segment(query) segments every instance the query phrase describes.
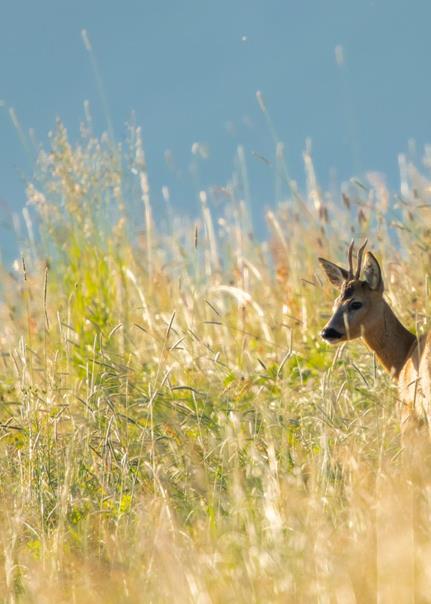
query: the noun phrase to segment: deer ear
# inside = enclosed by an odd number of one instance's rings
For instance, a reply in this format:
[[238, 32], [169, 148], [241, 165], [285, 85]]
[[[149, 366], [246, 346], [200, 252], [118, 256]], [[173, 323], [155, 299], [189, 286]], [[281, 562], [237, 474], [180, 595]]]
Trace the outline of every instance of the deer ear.
[[370, 289], [375, 290], [379, 289], [383, 291], [383, 282], [380, 267], [377, 260], [371, 252], [367, 252], [365, 258], [364, 268], [364, 272], [365, 280], [370, 288]]
[[325, 259], [319, 257], [318, 259], [324, 270], [330, 282], [335, 286], [340, 287], [347, 280], [348, 276], [348, 271], [329, 261]]

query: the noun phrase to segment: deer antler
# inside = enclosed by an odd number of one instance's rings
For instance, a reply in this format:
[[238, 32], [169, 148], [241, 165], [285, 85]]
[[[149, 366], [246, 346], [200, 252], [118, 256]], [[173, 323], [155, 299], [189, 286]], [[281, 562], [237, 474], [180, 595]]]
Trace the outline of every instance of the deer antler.
[[367, 244], [367, 240], [366, 238], [363, 244], [360, 248], [358, 252], [357, 268], [355, 276], [355, 279], [359, 279], [361, 271], [362, 265], [362, 263], [363, 253]]
[[349, 267], [348, 276], [348, 280], [352, 280], [353, 278], [353, 253], [354, 245], [354, 241], [352, 238], [348, 251]]
[[357, 266], [356, 271], [354, 274], [353, 265], [353, 259], [354, 243], [353, 238], [349, 246], [348, 253], [349, 266], [348, 275], [348, 280], [359, 279], [361, 271], [362, 265], [363, 254], [367, 243], [367, 238], [364, 242], [358, 251], [357, 260]]

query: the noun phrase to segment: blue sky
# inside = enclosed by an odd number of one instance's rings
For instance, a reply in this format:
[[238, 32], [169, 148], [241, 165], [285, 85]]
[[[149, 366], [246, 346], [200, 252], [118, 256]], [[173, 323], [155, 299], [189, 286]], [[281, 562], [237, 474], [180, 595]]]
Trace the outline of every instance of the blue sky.
[[[125, 137], [125, 124], [134, 110], [137, 123], [142, 126], [154, 203], [159, 203], [161, 186], [167, 184], [180, 211], [194, 212], [197, 208], [197, 189], [212, 185], [223, 185], [231, 176], [236, 147], [241, 143], [245, 148], [255, 214], [274, 203], [274, 173], [254, 153], [273, 159], [274, 146], [271, 134], [256, 101], [256, 90], [262, 91], [280, 140], [285, 142], [289, 173], [301, 183], [303, 179], [302, 154], [306, 138], [311, 137], [318, 178], [325, 187], [335, 172], [338, 182], [371, 169], [385, 173], [392, 188], [398, 187], [397, 155], [406, 150], [409, 139], [416, 139], [418, 151], [431, 139], [431, 66], [431, 3], [426, 0], [217, 0], [127, 0], [122, 1], [3, 0], [0, 27], [0, 98], [6, 103], [0, 112], [0, 203], [16, 210], [24, 204], [24, 181], [32, 175], [32, 158], [27, 156], [12, 125], [6, 107], [14, 107], [25, 131], [32, 127], [43, 144], [58, 115], [76, 138], [85, 100], [89, 100], [99, 133], [107, 128], [92, 66], [80, 35], [84, 27], [89, 33], [102, 77], [117, 140]], [[191, 147], [196, 140], [208, 144], [210, 158], [202, 163], [198, 184], [190, 177]], [[165, 150], [171, 149], [179, 174], [174, 175], [163, 158]], [[335, 61], [335, 46], [342, 45], [346, 64], [341, 69]]]

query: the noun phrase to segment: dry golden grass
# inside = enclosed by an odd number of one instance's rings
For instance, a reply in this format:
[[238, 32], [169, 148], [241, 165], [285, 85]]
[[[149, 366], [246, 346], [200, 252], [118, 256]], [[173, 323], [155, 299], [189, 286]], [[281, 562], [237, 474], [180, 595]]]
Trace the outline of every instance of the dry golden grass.
[[[84, 126], [81, 144], [73, 147], [60, 123], [47, 152], [42, 152], [28, 196], [32, 214], [26, 214], [29, 237], [13, 273], [2, 270], [0, 409], [0, 593], [4, 602], [195, 602], [202, 603], [279, 602], [428, 602], [431, 584], [430, 485], [400, 450], [395, 387], [360, 343], [329, 349], [318, 336], [334, 294], [323, 282], [316, 260], [318, 254], [343, 259], [348, 239], [367, 235], [384, 268], [387, 294], [400, 318], [412, 329], [423, 330], [429, 318], [430, 181], [405, 160], [401, 195], [392, 197], [376, 174], [363, 183], [352, 182], [337, 194], [323, 194], [316, 184], [310, 155], [305, 156], [309, 188], [302, 196], [291, 181], [287, 202], [266, 215], [270, 237], [261, 243], [251, 236], [250, 218], [241, 194], [247, 185], [239, 176], [225, 192], [231, 199], [221, 215], [214, 217], [211, 192], [201, 192], [202, 217], [190, 223], [171, 212], [163, 228], [154, 224], [140, 132], [132, 128], [126, 149], [117, 148], [106, 138], [97, 141]], [[276, 168], [284, 180], [282, 149], [277, 150]], [[133, 228], [144, 217], [141, 233]]]

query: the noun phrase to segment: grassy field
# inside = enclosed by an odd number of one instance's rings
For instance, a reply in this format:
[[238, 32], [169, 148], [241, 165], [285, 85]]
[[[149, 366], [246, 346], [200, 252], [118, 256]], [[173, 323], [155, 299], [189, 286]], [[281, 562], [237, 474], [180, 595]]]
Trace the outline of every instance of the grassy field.
[[274, 170], [290, 189], [286, 202], [258, 218], [268, 222], [268, 241], [254, 239], [244, 196], [243, 170], [222, 193], [227, 200], [214, 214], [214, 190], [200, 193], [201, 215], [193, 222], [176, 215], [165, 190], [165, 220], [155, 226], [139, 130], [132, 128], [122, 149], [103, 136], [99, 141], [84, 126], [80, 145], [70, 145], [65, 128], [59, 123], [49, 150], [41, 152], [24, 214], [26, 235], [21, 234], [22, 257], [11, 271], [1, 268], [0, 479], [0, 599], [5, 602], [133, 603], [138, 602], [212, 603], [289, 602], [401, 602], [430, 601], [431, 570], [430, 493], [426, 484], [419, 489], [401, 451], [395, 386], [360, 342], [330, 349], [319, 337], [336, 295], [318, 267], [317, 255], [344, 262], [349, 240], [366, 236], [383, 266], [387, 296], [399, 316], [412, 330], [423, 331], [429, 316], [430, 219], [431, 181], [405, 158], [401, 161], [401, 192], [393, 196], [375, 173], [362, 182], [351, 181], [342, 191], [322, 192], [316, 183], [311, 157], [305, 156], [307, 190], [301, 194], [285, 175], [282, 157], [278, 152]]

